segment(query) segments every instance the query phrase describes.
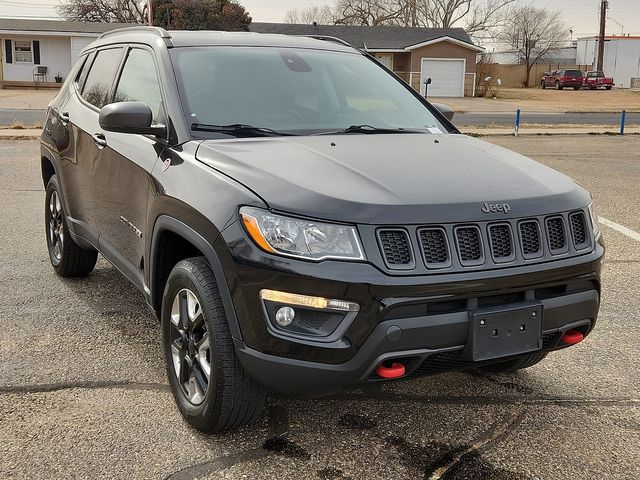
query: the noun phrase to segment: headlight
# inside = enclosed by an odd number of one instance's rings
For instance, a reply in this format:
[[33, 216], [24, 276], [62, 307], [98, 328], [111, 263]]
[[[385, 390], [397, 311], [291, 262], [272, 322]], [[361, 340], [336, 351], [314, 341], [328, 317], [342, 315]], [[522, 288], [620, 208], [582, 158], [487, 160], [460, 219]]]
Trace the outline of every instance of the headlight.
[[591, 220], [594, 236], [596, 240], [599, 238], [601, 233], [599, 221], [596, 209], [594, 203], [592, 202], [588, 207], [589, 212]]
[[324, 223], [294, 218], [273, 214], [265, 210], [251, 207], [241, 207], [240, 214], [245, 228], [253, 240], [263, 249], [268, 252], [303, 258], [316, 261], [327, 259], [364, 260], [364, 256], [355, 227], [344, 225]]

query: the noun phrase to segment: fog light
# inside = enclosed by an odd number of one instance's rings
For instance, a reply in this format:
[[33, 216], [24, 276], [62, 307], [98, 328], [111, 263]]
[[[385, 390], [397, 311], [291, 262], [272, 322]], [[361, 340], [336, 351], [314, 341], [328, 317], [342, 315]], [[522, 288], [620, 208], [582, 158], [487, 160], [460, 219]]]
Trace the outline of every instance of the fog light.
[[277, 310], [275, 317], [276, 321], [280, 326], [285, 327], [291, 324], [295, 317], [295, 312], [293, 308], [286, 306]]

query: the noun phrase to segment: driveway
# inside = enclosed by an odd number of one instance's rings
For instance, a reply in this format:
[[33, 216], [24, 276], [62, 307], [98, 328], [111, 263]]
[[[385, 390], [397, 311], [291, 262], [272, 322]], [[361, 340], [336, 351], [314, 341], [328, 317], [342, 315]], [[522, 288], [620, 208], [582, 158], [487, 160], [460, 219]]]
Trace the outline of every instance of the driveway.
[[608, 249], [601, 314], [597, 328], [585, 342], [569, 350], [553, 353], [542, 363], [522, 373], [485, 377], [471, 372], [447, 374], [353, 390], [329, 398], [313, 400], [270, 398], [266, 415], [255, 425], [221, 435], [203, 435], [187, 427], [178, 413], [165, 380], [158, 324], [138, 294], [110, 264], [101, 259], [94, 273], [84, 280], [61, 279], [54, 274], [46, 253], [42, 215], [44, 194], [39, 172], [38, 145], [33, 141], [0, 141], [0, 199], [3, 209], [0, 231], [3, 259], [0, 268], [0, 478], [255, 479], [411, 479], [416, 478], [472, 480], [640, 479], [640, 368], [638, 316], [640, 309], [640, 242], [618, 226], [639, 232], [640, 137], [568, 137], [505, 137], [490, 139], [572, 175], [593, 192], [601, 215], [618, 228], [603, 227]]

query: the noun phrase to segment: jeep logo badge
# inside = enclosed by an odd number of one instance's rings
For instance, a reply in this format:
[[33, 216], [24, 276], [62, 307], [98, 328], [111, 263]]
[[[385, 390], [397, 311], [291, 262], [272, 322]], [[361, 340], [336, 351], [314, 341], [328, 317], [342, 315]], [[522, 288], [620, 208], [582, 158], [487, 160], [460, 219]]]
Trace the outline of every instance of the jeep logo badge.
[[493, 213], [500, 212], [505, 214], [509, 213], [511, 209], [508, 203], [499, 203], [493, 204], [484, 202], [481, 210], [485, 213]]

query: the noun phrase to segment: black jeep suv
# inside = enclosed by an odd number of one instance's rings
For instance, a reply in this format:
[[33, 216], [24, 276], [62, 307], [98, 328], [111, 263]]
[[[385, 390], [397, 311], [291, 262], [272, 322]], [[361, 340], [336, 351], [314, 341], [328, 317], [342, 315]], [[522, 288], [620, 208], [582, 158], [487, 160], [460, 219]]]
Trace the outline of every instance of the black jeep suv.
[[595, 326], [600, 294], [600, 265], [604, 252], [590, 194], [563, 175], [518, 154], [460, 134], [447, 117], [369, 55], [336, 40], [245, 33], [169, 32], [156, 28], [141, 27], [110, 32], [85, 49], [59, 94], [50, 104], [42, 138], [41, 161], [46, 194], [45, 214], [49, 255], [55, 271], [62, 276], [89, 275], [100, 252], [140, 290], [161, 321], [168, 376], [178, 406], [188, 422], [204, 431], [219, 431], [250, 422], [259, 416], [268, 390], [290, 395], [316, 396], [336, 392], [348, 386], [469, 368], [487, 372], [513, 371], [540, 362], [549, 352], [581, 341]]

